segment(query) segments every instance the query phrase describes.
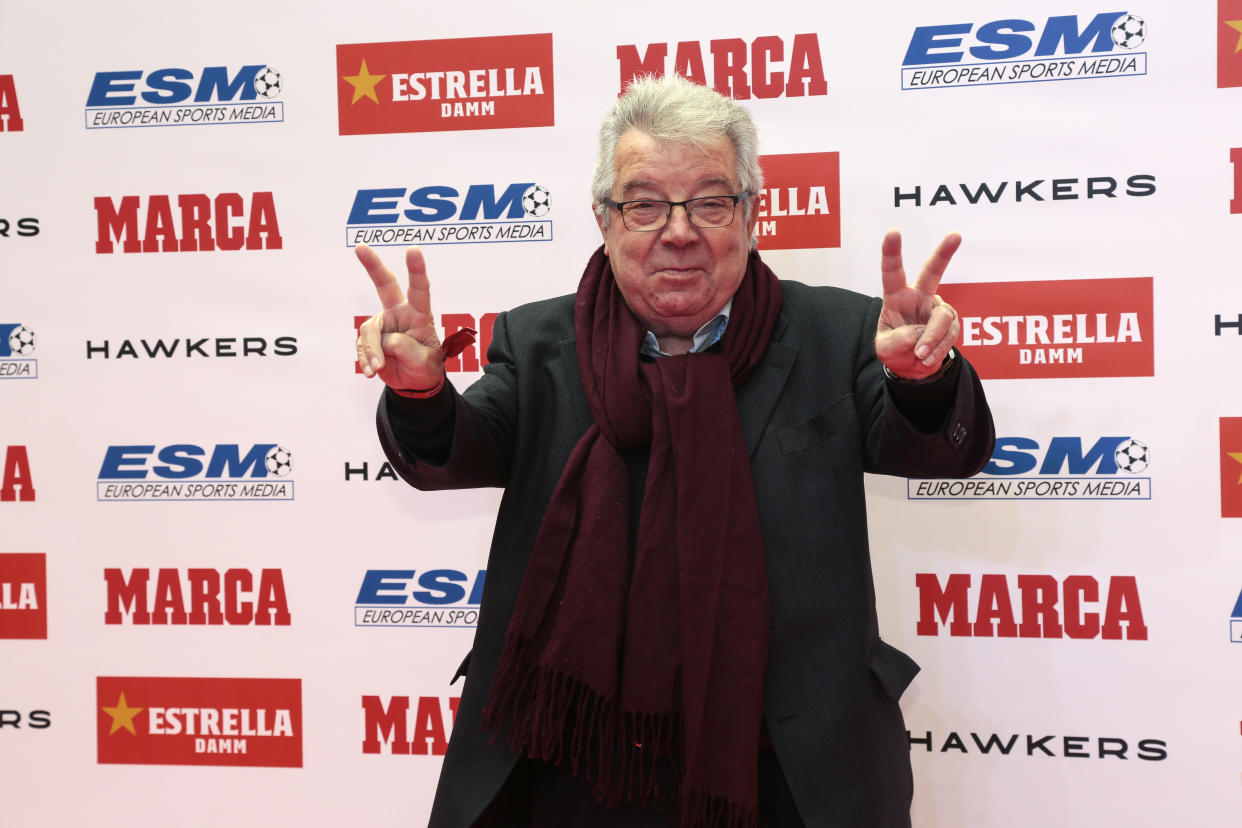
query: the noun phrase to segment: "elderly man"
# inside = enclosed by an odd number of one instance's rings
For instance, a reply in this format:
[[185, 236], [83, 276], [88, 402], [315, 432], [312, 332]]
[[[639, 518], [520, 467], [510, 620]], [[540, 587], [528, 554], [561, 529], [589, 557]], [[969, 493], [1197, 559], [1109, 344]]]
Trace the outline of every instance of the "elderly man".
[[919, 667], [879, 638], [866, 533], [863, 472], [935, 477], [973, 475], [990, 457], [994, 430], [977, 376], [953, 348], [960, 330], [956, 313], [935, 292], [960, 236], [945, 238], [912, 287], [906, 280], [896, 231], [882, 243], [883, 301], [836, 289], [779, 281], [752, 248], [761, 181], [754, 125], [743, 108], [710, 90], [674, 76], [631, 83], [602, 127], [592, 197], [604, 244], [589, 260], [576, 295], [525, 305], [497, 318], [485, 374], [460, 396], [446, 381], [422, 253], [407, 251], [408, 293], [372, 251], [358, 247], [384, 308], [361, 329], [357, 355], [363, 371], [385, 381], [377, 418], [381, 440], [395, 469], [420, 489], [504, 486], [474, 647], [463, 667], [466, 683], [431, 816], [432, 826], [908, 826], [912, 788], [907, 739], [897, 700]]

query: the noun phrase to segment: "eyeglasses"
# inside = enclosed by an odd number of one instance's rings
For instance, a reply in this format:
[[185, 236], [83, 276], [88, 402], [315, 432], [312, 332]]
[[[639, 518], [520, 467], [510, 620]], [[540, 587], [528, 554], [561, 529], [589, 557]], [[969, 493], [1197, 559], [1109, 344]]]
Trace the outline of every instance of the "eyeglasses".
[[644, 232], [661, 230], [666, 226], [674, 207], [682, 206], [690, 223], [701, 228], [715, 228], [727, 226], [734, 220], [736, 204], [752, 195], [744, 190], [741, 194], [700, 197], [677, 202], [660, 200], [644, 199], [619, 202], [609, 199], [604, 200], [605, 204], [621, 212], [624, 225], [629, 231]]

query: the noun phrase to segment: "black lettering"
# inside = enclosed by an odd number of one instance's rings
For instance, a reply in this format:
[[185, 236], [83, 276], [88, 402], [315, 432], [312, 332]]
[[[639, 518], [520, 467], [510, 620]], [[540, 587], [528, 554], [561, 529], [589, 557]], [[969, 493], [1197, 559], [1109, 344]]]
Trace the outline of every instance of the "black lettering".
[[297, 342], [296, 337], [286, 336], [275, 338], [275, 354], [280, 355], [293, 355], [297, 353]]
[[1073, 737], [1067, 736], [1063, 738], [1064, 750], [1065, 757], [1090, 758], [1090, 754], [1084, 749], [1085, 744], [1089, 741], [1089, 737]]
[[7, 219], [0, 219], [0, 237], [8, 238], [8, 232], [10, 224]]
[[1166, 759], [1168, 755], [1167, 750], [1167, 743], [1162, 740], [1146, 739], [1138, 742], [1139, 758], [1150, 761], [1160, 761]]
[[390, 479], [396, 481], [398, 478], [393, 468], [390, 463], [384, 462], [381, 467], [379, 472], [376, 477], [376, 480]]
[[252, 354], [256, 354], [260, 356], [266, 356], [267, 343], [265, 339], [257, 337], [245, 337], [243, 340], [243, 355], [248, 356]]
[[186, 356], [190, 357], [196, 352], [201, 356], [205, 357], [209, 356], [203, 347], [208, 340], [205, 338], [193, 341], [186, 339]]
[[89, 339], [86, 344], [87, 352], [87, 358], [91, 359], [95, 353], [102, 353], [104, 359], [109, 358], [109, 344], [106, 340], [102, 345], [94, 345]]
[[894, 207], [900, 207], [903, 200], [914, 200], [914, 206], [921, 206], [921, 187], [915, 186], [913, 193], [902, 193], [899, 186], [894, 188]]
[[981, 183], [973, 193], [965, 184], [959, 184], [959, 186], [966, 197], [970, 204], [977, 204], [982, 197], [986, 196], [989, 202], [994, 204], [997, 203], [1007, 187], [1008, 182], [1002, 181], [995, 193], [988, 187], [987, 183]]
[[931, 741], [932, 735], [930, 731], [927, 731], [925, 738], [916, 738], [908, 731], [906, 731], [911, 748], [916, 744], [922, 744], [926, 746], [927, 751], [931, 752]]
[[1056, 755], [1046, 747], [1046, 743], [1054, 738], [1051, 735], [1035, 740], [1033, 736], [1028, 735], [1026, 740], [1028, 756], [1034, 755], [1035, 748], [1041, 750], [1048, 756]]
[[1078, 199], [1078, 195], [1072, 191], [1073, 185], [1077, 183], [1077, 179], [1054, 179], [1052, 182], [1054, 200], [1071, 200]]
[[988, 754], [994, 747], [999, 750], [1001, 754], [1008, 755], [1018, 739], [1018, 734], [1013, 734], [1007, 743], [1002, 743], [999, 735], [994, 733], [990, 735], [986, 743], [981, 741], [978, 735], [972, 732], [971, 735], [973, 740], [978, 747], [984, 754]]
[[10, 725], [17, 728], [20, 728], [21, 715], [19, 711], [11, 710], [0, 710], [0, 728]]
[[145, 339], [140, 341], [149, 357], [153, 358], [159, 355], [169, 357], [173, 356], [180, 340], [176, 339], [172, 341], [171, 345], [167, 345], [162, 339], [155, 341], [154, 347]]
[[31, 237], [37, 235], [40, 230], [37, 218], [27, 217], [18, 220], [17, 224], [18, 230], [18, 235], [24, 237]]
[[138, 357], [137, 351], [129, 340], [123, 340], [121, 347], [118, 349], [117, 358], [128, 356], [137, 359]]
[[50, 718], [50, 712], [43, 710], [36, 710], [31, 712], [28, 718], [28, 725], [33, 729], [45, 729], [49, 727], [51, 723]]
[[237, 338], [217, 338], [215, 341], [215, 351], [217, 357], [233, 357], [238, 356], [233, 349]]
[[959, 750], [963, 753], [967, 753], [967, 750], [959, 735], [955, 732], [951, 731], [949, 736], [942, 747], [940, 752], [946, 752], [951, 749]]
[[1132, 196], [1143, 197], [1151, 195], [1156, 192], [1155, 176], [1151, 174], [1136, 174], [1127, 179], [1127, 194]]
[[1024, 195], [1028, 195], [1039, 202], [1045, 200], [1034, 189], [1044, 182], [1041, 178], [1024, 185], [1020, 181], [1016, 182], [1016, 188], [1015, 193], [1016, 197], [1016, 201], [1021, 201]]
[[937, 189], [934, 195], [930, 201], [928, 206], [934, 206], [941, 201], [946, 201], [953, 205], [957, 205], [947, 185], [942, 184]]
[[[1127, 759], [1126, 753], [1128, 748], [1126, 741], [1122, 739], [1112, 738], [1100, 738], [1098, 746], [1099, 750], [1099, 757], [1104, 758], [1107, 756], [1116, 756], [1122, 759]], [[1105, 746], [1109, 743], [1119, 744], [1119, 748], [1111, 749]]]
[[1087, 179], [1087, 198], [1089, 199], [1098, 195], [1102, 195], [1112, 198], [1116, 198], [1115, 191], [1117, 184], [1116, 180], [1110, 177], [1091, 177]]
[[1236, 322], [1225, 322], [1220, 314], [1215, 315], [1215, 335], [1220, 336], [1224, 328], [1235, 328], [1237, 334], [1242, 335], [1242, 313], [1238, 314]]
[[350, 463], [346, 460], [345, 465], [345, 480], [349, 481], [354, 474], [360, 474], [365, 482], [369, 479], [368, 472], [368, 464], [364, 461], [360, 468], [351, 467]]

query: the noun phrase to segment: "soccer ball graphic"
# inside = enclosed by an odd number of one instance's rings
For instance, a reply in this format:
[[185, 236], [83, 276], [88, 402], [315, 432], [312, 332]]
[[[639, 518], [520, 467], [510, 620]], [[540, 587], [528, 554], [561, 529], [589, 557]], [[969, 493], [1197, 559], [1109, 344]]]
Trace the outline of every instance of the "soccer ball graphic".
[[266, 456], [265, 463], [268, 473], [278, 477], [283, 477], [287, 475], [291, 472], [291, 452], [284, 448], [278, 446], [270, 450]]
[[521, 203], [527, 215], [535, 217], [546, 215], [550, 211], [549, 192], [546, 188], [536, 184], [531, 186], [523, 195]]
[[260, 71], [255, 78], [254, 83], [255, 92], [261, 97], [270, 99], [279, 96], [281, 89], [280, 73], [269, 66]]
[[1114, 43], [1122, 48], [1133, 49], [1141, 45], [1145, 38], [1145, 20], [1135, 15], [1127, 13], [1118, 18], [1113, 24], [1111, 30], [1111, 36]]
[[1134, 439], [1128, 439], [1120, 444], [1115, 452], [1115, 460], [1118, 467], [1127, 473], [1134, 474], [1140, 473], [1148, 467], [1149, 461], [1148, 447], [1143, 443]]
[[36, 340], [35, 332], [24, 326], [20, 326], [11, 332], [8, 343], [11, 354], [18, 356], [27, 356], [35, 352]]

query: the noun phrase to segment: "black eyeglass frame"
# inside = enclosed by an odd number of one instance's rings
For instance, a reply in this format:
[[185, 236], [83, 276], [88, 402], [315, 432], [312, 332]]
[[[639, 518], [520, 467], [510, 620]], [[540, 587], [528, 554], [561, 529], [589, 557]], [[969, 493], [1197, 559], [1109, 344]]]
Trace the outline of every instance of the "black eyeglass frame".
[[[685, 212], [690, 224], [701, 229], [712, 229], [730, 226], [736, 218], [736, 208], [738, 204], [753, 195], [748, 191], [743, 191], [738, 194], [718, 195], [698, 197], [681, 201], [671, 201], [647, 198], [630, 200], [619, 202], [607, 197], [602, 202], [607, 206], [616, 209], [621, 214], [623, 223], [627, 230], [634, 232], [652, 232], [663, 230], [670, 220], [673, 208], [681, 206]], [[693, 214], [689, 209], [687, 205], [693, 202], [711, 199], [722, 199], [723, 197], [733, 201], [733, 211], [728, 222], [717, 225], [700, 225], [695, 222]], [[630, 228], [626, 220], [626, 211], [623, 209], [627, 204], [646, 203], [651, 204], [662, 203], [666, 205], [667, 209], [663, 223], [656, 226], [639, 229]]]

